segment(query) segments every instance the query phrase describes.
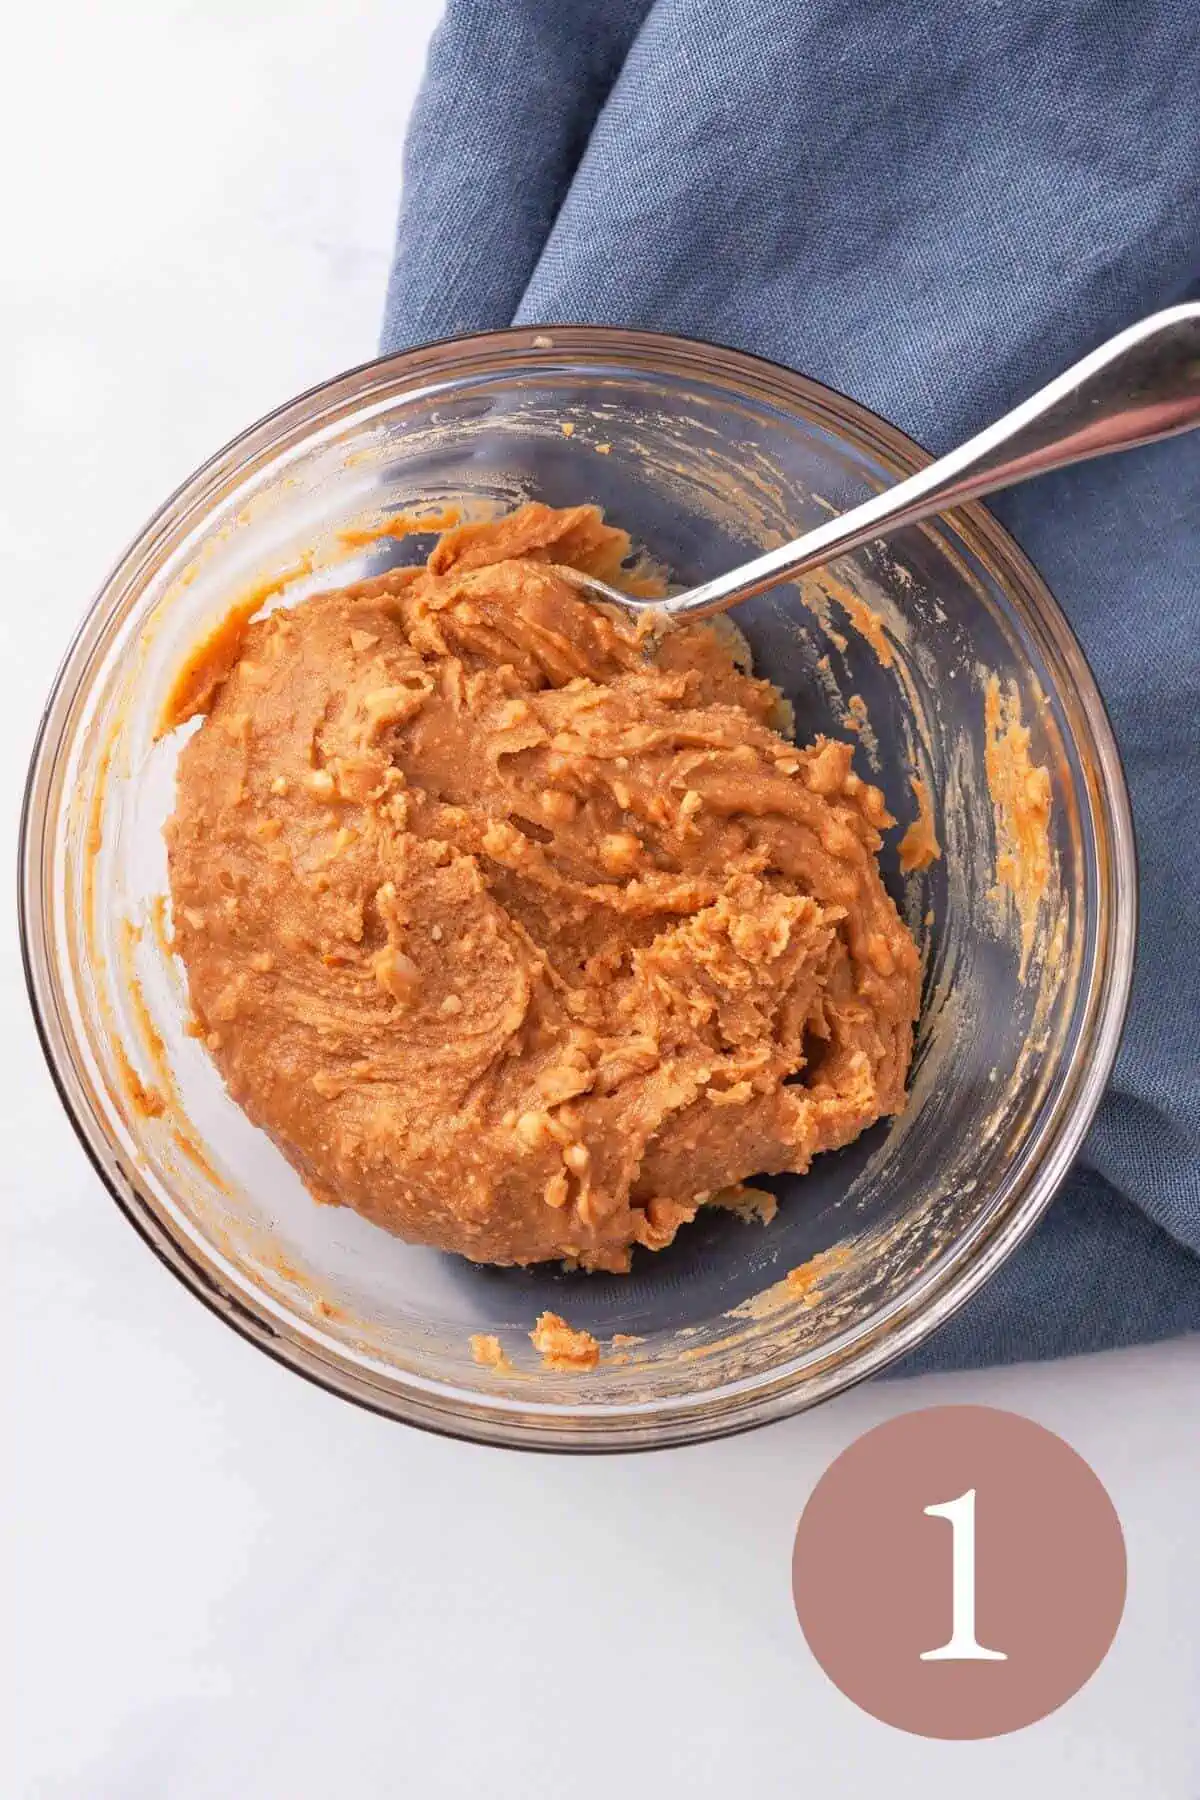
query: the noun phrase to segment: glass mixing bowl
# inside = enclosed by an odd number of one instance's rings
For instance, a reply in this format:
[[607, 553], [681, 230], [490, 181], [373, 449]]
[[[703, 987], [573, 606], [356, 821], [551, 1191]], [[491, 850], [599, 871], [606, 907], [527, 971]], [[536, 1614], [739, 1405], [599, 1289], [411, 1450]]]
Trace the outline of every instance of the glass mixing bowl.
[[[21, 855], [23, 930], [30, 990], [46, 1054], [70, 1116], [101, 1177], [144, 1238], [195, 1293], [259, 1347], [332, 1391], [409, 1422], [492, 1443], [572, 1450], [646, 1447], [700, 1439], [788, 1414], [847, 1387], [916, 1345], [985, 1281], [1045, 1209], [1079, 1145], [1113, 1064], [1130, 980], [1135, 932], [1135, 862], [1127, 793], [1104, 708], [1079, 646], [1035, 570], [982, 506], [972, 506], [738, 610], [756, 665], [793, 703], [800, 737], [853, 732], [859, 772], [880, 784], [900, 825], [888, 835], [884, 875], [924, 950], [923, 1002], [908, 1110], [800, 1177], [770, 1181], [779, 1209], [767, 1225], [707, 1208], [665, 1253], [640, 1253], [628, 1277], [480, 1267], [393, 1239], [345, 1210], [315, 1205], [276, 1149], [230, 1101], [202, 1045], [188, 1035], [184, 979], [169, 949], [163, 824], [172, 807], [177, 738], [154, 741], [162, 701], [189, 648], [249, 590], [270, 606], [425, 555], [429, 536], [372, 535], [379, 521], [455, 501], [482, 515], [534, 495], [553, 504], [596, 501], [683, 584], [701, 581], [920, 466], [925, 453], [864, 409], [780, 367], [712, 346], [635, 332], [575, 328], [508, 331], [434, 345], [356, 369], [281, 408], [217, 455], [165, 503], [106, 582], [69, 652], [46, 710], [30, 770]], [[545, 1309], [598, 1337], [602, 1360], [586, 1374], [545, 1369], [527, 1335]], [[1022, 863], [1023, 730], [1032, 764], [1047, 771], [1052, 800], [1041, 895]], [[925, 784], [944, 854], [923, 872], [902, 873], [897, 841], [917, 812], [913, 777]], [[468, 1340], [479, 1332], [499, 1338], [506, 1362], [478, 1367]]]

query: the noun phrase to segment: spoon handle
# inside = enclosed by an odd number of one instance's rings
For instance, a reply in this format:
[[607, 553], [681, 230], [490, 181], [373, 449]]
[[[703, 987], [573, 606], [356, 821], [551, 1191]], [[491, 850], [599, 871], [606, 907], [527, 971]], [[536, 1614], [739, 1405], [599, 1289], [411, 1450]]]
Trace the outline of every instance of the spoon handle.
[[671, 616], [695, 619], [713, 614], [900, 528], [972, 499], [1069, 464], [1154, 441], [1200, 425], [1200, 305], [1199, 301], [1160, 311], [1118, 334], [977, 435], [912, 476], [789, 543], [664, 603]]

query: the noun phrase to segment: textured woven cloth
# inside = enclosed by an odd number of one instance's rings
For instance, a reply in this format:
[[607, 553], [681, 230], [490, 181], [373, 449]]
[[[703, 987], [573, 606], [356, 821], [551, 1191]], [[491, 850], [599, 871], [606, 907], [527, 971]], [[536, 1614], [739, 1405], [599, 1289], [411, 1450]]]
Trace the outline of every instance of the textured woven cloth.
[[[449, 0], [410, 128], [398, 235], [382, 341], [385, 349], [515, 322], [607, 323], [675, 331], [768, 355], [856, 397], [936, 451], [949, 447], [1126, 323], [1200, 291], [1200, 7], [1192, 0], [688, 0]], [[1081, 638], [1111, 709], [1133, 795], [1144, 903], [1133, 1006], [1115, 1077], [1075, 1170], [1037, 1231], [988, 1286], [907, 1365], [945, 1367], [1063, 1354], [1200, 1328], [1200, 433], [1041, 480], [999, 498], [994, 508], [1042, 570]]]

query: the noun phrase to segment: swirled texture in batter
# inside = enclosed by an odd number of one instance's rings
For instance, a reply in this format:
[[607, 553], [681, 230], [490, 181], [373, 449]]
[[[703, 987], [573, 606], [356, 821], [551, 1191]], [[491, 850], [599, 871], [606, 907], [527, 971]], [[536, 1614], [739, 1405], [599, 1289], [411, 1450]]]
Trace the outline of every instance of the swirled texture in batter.
[[168, 838], [175, 932], [198, 1025], [234, 1098], [273, 1138], [319, 1200], [350, 1206], [400, 1236], [500, 1264], [563, 1258], [589, 1268], [625, 1271], [635, 1244], [661, 1250], [705, 1201], [753, 1174], [798, 1171], [902, 1106], [918, 995], [918, 953], [880, 879], [876, 855], [889, 820], [881, 795], [852, 772], [850, 746], [824, 739], [800, 750], [772, 728], [778, 693], [737, 668], [729, 637], [705, 625], [667, 634], [652, 659], [633, 631], [585, 602], [553, 566], [570, 563], [614, 578], [629, 544], [592, 509], [527, 506], [502, 521], [447, 531], [424, 568], [403, 570], [272, 613], [206, 663], [205, 720], [183, 748]]

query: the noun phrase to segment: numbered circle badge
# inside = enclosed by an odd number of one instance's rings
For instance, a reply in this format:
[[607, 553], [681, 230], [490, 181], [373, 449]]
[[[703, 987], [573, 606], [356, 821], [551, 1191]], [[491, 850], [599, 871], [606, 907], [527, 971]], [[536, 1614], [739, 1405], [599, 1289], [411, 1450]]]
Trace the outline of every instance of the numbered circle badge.
[[1121, 1525], [1104, 1487], [1087, 1463], [1059, 1437], [1019, 1415], [982, 1406], [941, 1406], [908, 1413], [866, 1433], [837, 1458], [815, 1488], [799, 1523], [793, 1557], [793, 1588], [797, 1614], [808, 1644], [827, 1675], [854, 1703], [883, 1722], [926, 1737], [973, 1740], [1029, 1726], [1068, 1700], [1093, 1675], [1114, 1639], [1124, 1605], [1127, 1564]]

